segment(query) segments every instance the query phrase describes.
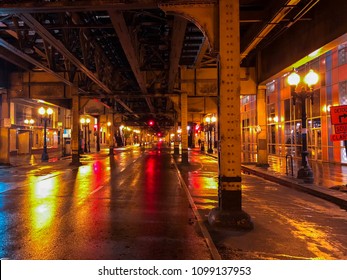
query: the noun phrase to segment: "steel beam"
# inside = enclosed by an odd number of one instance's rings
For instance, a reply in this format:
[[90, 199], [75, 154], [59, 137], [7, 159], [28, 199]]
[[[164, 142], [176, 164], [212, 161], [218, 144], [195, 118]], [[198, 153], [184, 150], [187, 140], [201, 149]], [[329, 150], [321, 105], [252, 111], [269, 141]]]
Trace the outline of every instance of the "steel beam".
[[0, 39], [0, 45], [14, 54], [18, 56], [36, 66], [40, 68], [46, 72], [51, 74], [56, 77], [63, 82], [68, 85], [73, 85], [70, 81], [66, 80], [66, 79], [47, 67], [37, 61], [31, 57], [13, 46], [1, 38]]
[[114, 10], [135, 10], [150, 9], [154, 9], [158, 7], [157, 0], [136, 0], [131, 3], [125, 3], [124, 0], [103, 0], [101, 1], [72, 1], [50, 2], [45, 1], [41, 2], [34, 1], [22, 3], [19, 6], [18, 3], [13, 3], [13, 1], [0, 1], [2, 2], [0, 6], [2, 14], [8, 13], [12, 14], [24, 12], [27, 13], [42, 13], [57, 12], [66, 13], [67, 11], [72, 12], [90, 12], [91, 10], [96, 11], [102, 11], [111, 9]]
[[[102, 89], [108, 94], [112, 94], [111, 89], [106, 85], [91, 71], [81, 62], [64, 46], [62, 42], [57, 39], [46, 29], [32, 16], [29, 14], [19, 14], [19, 16], [25, 23], [42, 37], [42, 39], [46, 41], [59, 51], [63, 56], [69, 60], [87, 76]], [[128, 112], [133, 112], [125, 103], [120, 100], [116, 101], [125, 108]], [[54, 73], [50, 68], [49, 71]]]
[[199, 52], [197, 56], [194, 64], [194, 68], [200, 68], [202, 64], [203, 57], [205, 56], [209, 46], [208, 41], [205, 37], [204, 40], [200, 48]]
[[14, 54], [14, 53], [6, 49], [7, 48], [0, 47], [0, 58], [9, 62], [27, 71], [30, 71], [30, 67], [29, 63], [21, 58], [15, 55]]
[[[141, 72], [139, 63], [134, 46], [133, 46], [131, 38], [129, 34], [130, 33], [127, 26], [122, 13], [118, 11], [109, 11], [110, 18], [113, 24], [121, 44], [132, 70], [141, 90], [142, 94], [147, 94], [146, 80], [142, 72]], [[155, 111], [150, 99], [151, 98], [145, 97], [147, 103], [150, 110], [153, 114]]]
[[180, 16], [175, 16], [173, 24], [173, 31], [171, 47], [170, 58], [169, 80], [168, 85], [168, 92], [172, 92], [173, 91], [176, 78], [178, 72], [179, 62], [181, 55], [185, 33], [187, 25], [187, 20]]

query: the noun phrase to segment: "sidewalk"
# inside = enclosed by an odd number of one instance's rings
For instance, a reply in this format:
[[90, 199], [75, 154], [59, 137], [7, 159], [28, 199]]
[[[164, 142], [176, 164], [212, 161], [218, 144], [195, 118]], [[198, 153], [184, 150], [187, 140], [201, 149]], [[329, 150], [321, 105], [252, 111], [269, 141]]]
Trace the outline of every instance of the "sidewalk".
[[[246, 173], [255, 175], [276, 183], [299, 190], [324, 199], [333, 203], [342, 208], [347, 210], [347, 193], [346, 189], [347, 181], [347, 166], [335, 164], [316, 162], [309, 162], [314, 174], [314, 183], [310, 184], [304, 183], [302, 179], [296, 179], [297, 172], [300, 167], [300, 160], [293, 160], [293, 172], [288, 168], [286, 168], [286, 159], [283, 157], [269, 156], [268, 161], [270, 167], [260, 167], [256, 166], [256, 163], [252, 164], [248, 163], [246, 164], [242, 164], [242, 171]], [[217, 153], [212, 154], [204, 153], [217, 159]]]

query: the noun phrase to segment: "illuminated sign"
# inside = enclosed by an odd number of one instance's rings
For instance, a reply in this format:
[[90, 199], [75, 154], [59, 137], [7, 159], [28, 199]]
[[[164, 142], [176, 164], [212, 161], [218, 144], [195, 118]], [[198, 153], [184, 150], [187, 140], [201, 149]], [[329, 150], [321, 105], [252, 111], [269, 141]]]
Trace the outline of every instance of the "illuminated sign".
[[334, 134], [330, 135], [330, 140], [333, 141], [342, 141], [347, 140], [347, 135], [346, 133], [344, 134]]
[[335, 133], [338, 134], [347, 133], [347, 124], [341, 124], [333, 126], [335, 127]]
[[342, 105], [340, 106], [332, 106], [330, 107], [331, 123], [332, 125], [347, 124], [347, 105]]

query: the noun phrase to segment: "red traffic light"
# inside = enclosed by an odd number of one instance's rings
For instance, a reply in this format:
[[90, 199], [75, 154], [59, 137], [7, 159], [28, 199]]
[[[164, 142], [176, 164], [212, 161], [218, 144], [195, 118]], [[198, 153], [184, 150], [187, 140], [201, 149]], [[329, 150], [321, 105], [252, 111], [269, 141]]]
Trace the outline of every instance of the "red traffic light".
[[155, 125], [154, 124], [154, 121], [152, 120], [151, 120], [147, 123], [151, 126]]

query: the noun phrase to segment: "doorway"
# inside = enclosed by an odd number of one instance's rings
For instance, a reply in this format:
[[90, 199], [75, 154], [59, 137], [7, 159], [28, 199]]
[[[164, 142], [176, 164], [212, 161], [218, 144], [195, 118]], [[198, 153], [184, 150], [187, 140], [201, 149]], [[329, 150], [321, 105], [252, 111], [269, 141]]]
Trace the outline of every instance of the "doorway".
[[315, 128], [311, 130], [311, 137], [310, 146], [309, 148], [311, 152], [311, 158], [314, 160], [322, 160], [322, 141], [321, 128]]

